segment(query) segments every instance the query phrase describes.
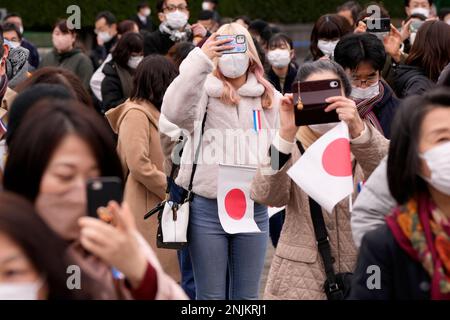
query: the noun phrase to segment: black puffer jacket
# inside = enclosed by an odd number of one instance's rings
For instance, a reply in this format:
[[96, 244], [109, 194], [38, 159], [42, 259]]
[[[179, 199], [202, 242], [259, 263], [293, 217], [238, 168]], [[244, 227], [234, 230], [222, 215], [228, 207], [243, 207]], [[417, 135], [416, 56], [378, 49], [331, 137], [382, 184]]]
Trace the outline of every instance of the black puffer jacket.
[[421, 68], [413, 66], [404, 65], [400, 65], [395, 68], [394, 85], [394, 90], [397, 96], [401, 99], [405, 98], [412, 95], [420, 95], [427, 91], [435, 86], [434, 82], [429, 79], [425, 74]]

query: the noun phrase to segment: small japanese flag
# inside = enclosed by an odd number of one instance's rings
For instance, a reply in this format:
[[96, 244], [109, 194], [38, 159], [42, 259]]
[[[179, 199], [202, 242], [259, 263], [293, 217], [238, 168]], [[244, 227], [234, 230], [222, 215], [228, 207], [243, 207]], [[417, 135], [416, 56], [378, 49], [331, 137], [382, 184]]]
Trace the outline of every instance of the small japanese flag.
[[297, 185], [312, 198], [330, 213], [339, 202], [353, 193], [353, 184], [349, 132], [346, 122], [342, 122], [324, 135], [308, 148], [304, 155], [297, 161], [287, 173]]
[[217, 197], [219, 218], [224, 231], [230, 234], [247, 233], [257, 233], [261, 232], [254, 219], [254, 203], [250, 196], [250, 191], [251, 183], [256, 172], [256, 168], [220, 165], [219, 168]]

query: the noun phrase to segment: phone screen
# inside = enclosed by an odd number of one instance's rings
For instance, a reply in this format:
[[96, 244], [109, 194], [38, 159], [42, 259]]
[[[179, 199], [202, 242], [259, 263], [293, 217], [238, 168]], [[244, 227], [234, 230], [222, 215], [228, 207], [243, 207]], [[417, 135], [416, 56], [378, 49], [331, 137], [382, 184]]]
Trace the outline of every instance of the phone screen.
[[216, 40], [228, 39], [232, 39], [232, 41], [228, 43], [224, 44], [224, 46], [233, 46], [234, 48], [229, 50], [223, 51], [221, 52], [224, 54], [230, 54], [245, 53], [247, 50], [247, 43], [245, 35], [220, 35], [222, 36], [217, 36]]
[[97, 178], [91, 179], [87, 181], [87, 193], [88, 211], [88, 215], [95, 218], [99, 218], [107, 222], [108, 217], [99, 216], [98, 209], [104, 207], [105, 209], [110, 201], [115, 201], [119, 204], [121, 204], [123, 200], [123, 191], [122, 180], [117, 177], [101, 177]]

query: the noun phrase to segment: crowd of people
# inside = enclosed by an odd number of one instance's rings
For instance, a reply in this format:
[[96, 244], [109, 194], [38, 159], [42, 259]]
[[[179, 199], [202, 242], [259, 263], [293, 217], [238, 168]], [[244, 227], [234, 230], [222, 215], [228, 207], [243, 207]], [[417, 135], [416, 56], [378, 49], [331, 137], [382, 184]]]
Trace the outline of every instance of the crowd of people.
[[[95, 44], [89, 51], [79, 39], [79, 30], [71, 29], [66, 20], [57, 20], [52, 31], [52, 49], [43, 55], [24, 36], [24, 24], [20, 15], [12, 12], [3, 19], [0, 39], [0, 299], [117, 300], [247, 300], [438, 299], [450, 299], [450, 9], [437, 9], [432, 0], [405, 0], [405, 18], [397, 28], [392, 21], [388, 31], [381, 32], [372, 30], [372, 11], [351, 0], [317, 19], [312, 29], [308, 56], [298, 58], [294, 39], [271, 23], [242, 16], [221, 18], [218, 0], [204, 0], [197, 21], [191, 25], [189, 0], [158, 0], [155, 4], [159, 26], [154, 25], [150, 3], [140, 2], [130, 20], [118, 21], [112, 11], [99, 12], [93, 22]], [[334, 113], [348, 127], [354, 188], [351, 198], [340, 201], [331, 212], [317, 203], [287, 174], [308, 149], [337, 126], [339, 122], [297, 126], [294, 84], [336, 79], [339, 83], [342, 95], [328, 98], [325, 113]], [[143, 218], [161, 203], [189, 203], [188, 243], [176, 250], [160, 246], [161, 214]], [[224, 167], [236, 177], [237, 184], [250, 190], [245, 202], [225, 202], [226, 209], [249, 211], [257, 232], [231, 231], [224, 222], [221, 205]], [[98, 218], [88, 213], [87, 181], [101, 177], [117, 177], [122, 181], [123, 202], [112, 201], [98, 210]], [[73, 265], [81, 268], [81, 289], [67, 288], [67, 269]], [[276, 247], [266, 283], [261, 281], [269, 244]], [[375, 288], [368, 285], [372, 266], [380, 269], [381, 277]], [[251, 168], [255, 173], [250, 183], [245, 182], [240, 169]], [[390, 19], [389, 11], [378, 3], [381, 18]], [[244, 51], [232, 52], [239, 46], [238, 39], [247, 45]], [[269, 208], [279, 208], [275, 214], [269, 216]]]

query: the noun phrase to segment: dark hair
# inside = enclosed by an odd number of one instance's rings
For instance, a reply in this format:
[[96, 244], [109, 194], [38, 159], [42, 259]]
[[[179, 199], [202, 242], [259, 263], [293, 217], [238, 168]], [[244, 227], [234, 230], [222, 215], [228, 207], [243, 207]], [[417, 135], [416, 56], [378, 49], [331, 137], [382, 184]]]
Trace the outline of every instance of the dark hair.
[[54, 29], [58, 28], [61, 32], [65, 34], [69, 34], [76, 35], [76, 33], [75, 29], [70, 29], [68, 26], [67, 20], [59, 20], [55, 23], [54, 28]]
[[272, 36], [272, 30], [269, 24], [265, 21], [258, 19], [251, 22], [248, 29], [250, 33], [255, 33], [259, 35], [264, 42], [264, 43], [268, 43], [270, 39]]
[[[164, 11], [164, 6], [167, 0], [158, 0], [156, 4], [157, 12], [160, 13]], [[189, 6], [189, 0], [185, 0], [187, 5]]]
[[15, 24], [11, 23], [4, 23], [2, 26], [2, 35], [4, 31], [5, 32], [13, 31], [17, 33], [19, 40], [22, 40], [22, 34], [21, 34], [19, 29]]
[[243, 22], [249, 26], [251, 23], [251, 19], [247, 16], [239, 16], [235, 18], [231, 21], [234, 22], [235, 22], [239, 20], [245, 21]]
[[178, 74], [176, 66], [166, 57], [159, 55], [149, 55], [141, 62], [136, 71], [134, 78], [134, 85], [130, 99], [133, 100], [142, 100], [151, 102], [160, 111], [164, 95], [168, 87]]
[[195, 45], [191, 42], [179, 42], [172, 46], [167, 55], [168, 58], [174, 63], [177, 68], [178, 70], [181, 64], [191, 51], [195, 49]]
[[450, 62], [445, 69], [443, 71], [440, 76], [439, 81], [438, 79], [438, 84], [439, 86], [450, 87]]
[[34, 202], [39, 193], [40, 184], [44, 173], [55, 151], [67, 135], [74, 134], [86, 142], [97, 162], [102, 176], [115, 176], [123, 178], [122, 167], [115, 149], [115, 142], [111, 132], [101, 117], [93, 110], [81, 107], [77, 101], [54, 100], [41, 101], [30, 108], [15, 135], [14, 139], [9, 147], [9, 153], [4, 172], [4, 186], [6, 190], [19, 194]]
[[[412, 0], [404, 0], [405, 7], [408, 7], [411, 1]], [[428, 2], [430, 6], [433, 5], [433, 0], [428, 0]]]
[[44, 99], [53, 99], [70, 100], [75, 98], [64, 86], [57, 84], [50, 84], [41, 83], [32, 86], [26, 89], [15, 98], [14, 101], [10, 107], [8, 114], [8, 129], [5, 135], [7, 145], [10, 145], [19, 126], [30, 107], [36, 103]]
[[315, 73], [321, 73], [327, 71], [335, 73], [338, 77], [343, 87], [345, 96], [347, 97], [351, 95], [352, 89], [351, 84], [345, 72], [341, 66], [335, 62], [330, 60], [317, 60], [317, 61], [306, 63], [302, 65], [299, 69], [296, 77], [296, 81], [304, 82], [311, 75]]
[[200, 21], [209, 20], [213, 19], [214, 15], [214, 12], [212, 11], [207, 10], [203, 10], [199, 13], [198, 20]]
[[354, 23], [355, 24], [357, 23], [358, 17], [362, 9], [361, 5], [358, 2], [354, 1], [348, 1], [346, 2], [338, 7], [337, 6], [336, 12], [338, 13], [342, 11], [347, 11], [347, 10], [351, 12]]
[[450, 8], [442, 8], [439, 13], [439, 19], [442, 21], [444, 21], [445, 17], [450, 14]]
[[390, 191], [398, 204], [404, 204], [412, 197], [422, 192], [427, 190], [427, 185], [419, 175], [421, 171], [421, 162], [419, 154], [419, 148], [420, 132], [423, 120], [432, 109], [439, 107], [443, 107], [450, 108], [450, 95], [447, 90], [440, 88], [426, 93], [421, 96], [410, 96], [403, 101], [397, 110], [392, 125], [390, 146], [387, 170], [388, 180]]
[[22, 19], [22, 18], [19, 14], [15, 12], [12, 12], [8, 14], [3, 18], [3, 21], [5, 21], [12, 17], [16, 17]]
[[417, 33], [417, 35], [408, 57], [405, 62], [408, 65], [414, 66], [422, 68], [425, 73], [432, 81], [436, 82], [440, 74], [450, 61], [450, 26], [441, 21], [426, 21], [420, 28]]
[[132, 20], [124, 20], [118, 24], [117, 29], [118, 34], [122, 36], [127, 33], [133, 31], [135, 26], [137, 26], [136, 22]]
[[426, 21], [427, 19], [424, 15], [420, 14], [416, 14], [418, 13], [411, 15], [405, 19], [405, 23], [406, 23], [413, 19], [420, 19], [422, 21]]
[[143, 8], [150, 7], [147, 1], [144, 1], [140, 2], [137, 6], [137, 11], [139, 11]]
[[335, 39], [339, 39], [348, 33], [352, 32], [352, 28], [347, 20], [347, 19], [336, 14], [328, 14], [320, 17], [316, 22], [313, 29], [311, 34], [311, 38], [310, 51], [315, 61], [316, 60], [324, 56], [323, 52], [318, 48], [318, 41], [321, 39], [326, 39], [330, 40]]
[[283, 44], [288, 44], [292, 50], [294, 47], [293, 41], [287, 34], [283, 33], [277, 33], [270, 38], [268, 45], [269, 48], [273, 47], [277, 47]]
[[357, 34], [349, 34], [341, 38], [334, 51], [334, 60], [338, 63], [345, 69], [356, 70], [360, 64], [364, 62], [368, 63], [377, 71], [382, 71], [386, 61], [386, 54], [384, 44], [375, 35], [368, 33], [361, 33]]
[[4, 42], [3, 33], [3, 29], [1, 25], [0, 26], [0, 60], [3, 57], [4, 53], [4, 48], [3, 46]]
[[4, 234], [20, 247], [38, 274], [44, 277], [45, 284], [48, 290], [47, 300], [84, 300], [92, 298], [86, 290], [86, 286], [83, 285], [83, 291], [68, 289], [66, 282], [67, 280], [67, 268], [75, 263], [71, 261], [67, 254], [67, 243], [55, 234], [37, 214], [33, 205], [23, 198], [11, 193], [0, 193], [0, 233]]
[[113, 60], [121, 67], [126, 69], [130, 69], [128, 66], [128, 62], [133, 52], [134, 53], [143, 53], [144, 47], [144, 43], [143, 36], [137, 33], [128, 33], [121, 37], [112, 53]]
[[19, 93], [30, 87], [41, 83], [54, 84], [58, 84], [64, 86], [69, 93], [80, 102], [84, 105], [89, 107], [94, 108], [91, 96], [89, 94], [83, 85], [81, 81], [75, 74], [68, 70], [64, 68], [58, 67], [46, 67], [38, 70], [33, 73], [30, 78], [27, 79], [14, 89]]
[[110, 26], [117, 23], [117, 20], [115, 16], [112, 12], [108, 11], [103, 11], [99, 13], [98, 13], [95, 19], [95, 23], [96, 22], [103, 18], [105, 19], [108, 26]]

